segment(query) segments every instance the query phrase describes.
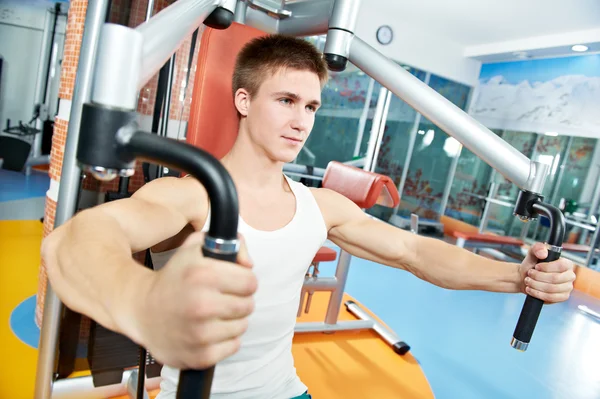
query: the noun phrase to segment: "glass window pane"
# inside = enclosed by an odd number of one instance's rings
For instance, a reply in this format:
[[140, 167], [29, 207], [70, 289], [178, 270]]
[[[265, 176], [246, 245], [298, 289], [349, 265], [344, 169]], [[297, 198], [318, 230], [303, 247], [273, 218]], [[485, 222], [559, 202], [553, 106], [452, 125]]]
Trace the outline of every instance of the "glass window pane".
[[[486, 230], [505, 235], [519, 235], [523, 224], [513, 215], [514, 206], [490, 205], [489, 217]], [[501, 134], [502, 139], [513, 146], [527, 157], [531, 157], [537, 140], [537, 134], [529, 132], [509, 131], [503, 131]], [[497, 191], [493, 198], [508, 202], [514, 204], [519, 193], [519, 188], [513, 183], [506, 179], [498, 173], [494, 173], [494, 181], [497, 186]]]
[[481, 196], [485, 197], [489, 187], [489, 180], [493, 169], [486, 163], [466, 148], [463, 148], [461, 152], [449, 197], [445, 215], [479, 227], [483, 204]]
[[[400, 183], [409, 146], [411, 132], [415, 127], [415, 119], [418, 113], [405, 102], [396, 96], [392, 95], [385, 125], [381, 144], [375, 168], [375, 172], [388, 176], [393, 180], [397, 187]], [[368, 213], [383, 220], [389, 220], [394, 210], [390, 208], [377, 205], [367, 211]], [[405, 66], [406, 69], [423, 82], [426, 76], [425, 72]], [[367, 142], [364, 142], [362, 148], [366, 151]]]
[[[334, 160], [344, 162], [363, 157], [366, 151], [371, 129], [373, 116], [381, 86], [362, 71], [349, 62], [345, 71], [339, 72], [329, 72], [329, 79], [322, 91], [322, 105], [316, 115], [313, 129], [305, 145], [294, 163], [326, 168], [329, 162]], [[309, 36], [305, 39], [315, 45], [319, 50], [323, 52], [326, 36]]]
[[564, 171], [559, 185], [555, 201], [557, 205], [562, 197], [566, 200], [571, 199], [575, 201], [579, 201], [587, 175], [590, 170], [593, 154], [598, 139], [590, 138], [574, 137], [568, 156], [563, 165]]
[[[553, 199], [552, 203], [557, 206], [562, 202], [572, 201], [576, 209], [580, 212], [588, 212], [587, 204], [581, 204], [581, 195], [589, 172], [597, 140], [593, 138], [574, 137], [568, 155], [562, 154], [565, 158], [560, 166], [563, 170], [563, 174], [556, 188], [556, 194]], [[528, 230], [527, 237], [540, 241], [546, 240], [548, 233], [548, 228], [544, 226], [538, 221]], [[580, 228], [567, 223], [566, 228], [566, 240], [573, 240], [578, 242], [580, 237], [584, 241], [584, 237], [588, 235]]]
[[549, 174], [546, 180], [543, 191], [542, 193], [547, 200], [550, 200], [559, 170], [559, 166], [564, 156], [564, 150], [566, 149], [569, 138], [565, 136], [556, 137], [541, 135], [538, 140], [535, 151], [534, 160], [546, 164], [550, 166]]
[[[402, 195], [402, 201], [397, 214], [407, 217], [412, 213], [417, 213], [421, 218], [438, 220], [440, 216], [442, 198], [453, 159], [458, 155], [461, 147], [460, 143], [423, 117], [418, 127], [418, 132], [414, 147], [407, 178]], [[438, 76], [432, 75], [429, 82], [431, 87], [462, 109], [466, 109], [471, 88]]]
[[[368, 75], [350, 64], [344, 72], [332, 73], [328, 82], [322, 92], [322, 106], [316, 114], [314, 128], [296, 162], [302, 164], [325, 168], [330, 161], [334, 160], [343, 162], [359, 158], [365, 155], [368, 140], [370, 136], [371, 125], [379, 91], [381, 86], [373, 81]], [[368, 98], [370, 84], [372, 96]], [[361, 144], [357, 146], [357, 139]], [[365, 105], [369, 102], [365, 111]]]

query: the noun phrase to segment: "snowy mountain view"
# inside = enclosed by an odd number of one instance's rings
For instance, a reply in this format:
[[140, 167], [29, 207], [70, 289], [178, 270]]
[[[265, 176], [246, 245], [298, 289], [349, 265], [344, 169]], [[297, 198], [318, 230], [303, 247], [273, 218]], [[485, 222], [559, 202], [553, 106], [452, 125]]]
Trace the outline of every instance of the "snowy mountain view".
[[531, 83], [527, 80], [514, 84], [507, 82], [503, 76], [495, 76], [480, 83], [477, 98], [471, 109], [471, 114], [477, 118], [494, 119], [504, 122], [504, 126], [510, 125], [514, 129], [522, 122], [539, 123], [545, 126], [550, 125], [556, 126], [556, 130], [565, 131], [572, 129], [600, 132], [600, 77], [589, 77], [581, 75], [567, 75], [545, 82], [535, 82]]
[[470, 114], [490, 128], [495, 128], [542, 132], [554, 131], [561, 133], [599, 136], [600, 132], [600, 54], [593, 55], [488, 64], [482, 66], [479, 84], [474, 93]]

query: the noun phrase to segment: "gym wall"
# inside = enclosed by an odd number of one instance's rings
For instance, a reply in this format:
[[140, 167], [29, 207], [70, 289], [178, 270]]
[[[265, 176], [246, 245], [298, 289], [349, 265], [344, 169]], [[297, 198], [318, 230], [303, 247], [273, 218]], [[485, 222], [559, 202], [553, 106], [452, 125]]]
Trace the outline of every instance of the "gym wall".
[[[0, 128], [5, 129], [7, 119], [11, 119], [11, 125], [17, 124], [19, 120], [27, 122], [31, 119], [33, 113], [34, 97], [39, 62], [47, 63], [46, 59], [40, 60], [41, 45], [47, 9], [52, 8], [52, 3], [35, 3], [12, 1], [3, 1], [0, 6], [0, 55], [3, 59], [3, 65], [0, 86]], [[57, 22], [55, 41], [58, 49], [63, 47], [66, 22], [62, 16]], [[58, 85], [54, 85], [49, 95], [50, 99], [57, 97]], [[50, 109], [56, 111], [56, 102], [52, 102]], [[63, 5], [63, 9], [67, 9], [68, 5]], [[60, 69], [55, 73], [60, 73]]]

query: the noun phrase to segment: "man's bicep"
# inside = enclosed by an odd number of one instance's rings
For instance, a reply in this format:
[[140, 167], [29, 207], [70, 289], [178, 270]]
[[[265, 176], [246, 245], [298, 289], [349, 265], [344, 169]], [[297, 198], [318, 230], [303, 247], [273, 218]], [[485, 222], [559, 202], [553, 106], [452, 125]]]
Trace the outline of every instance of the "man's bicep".
[[410, 249], [413, 235], [387, 223], [371, 217], [349, 199], [338, 194], [339, 197], [332, 196], [327, 203], [327, 210], [331, 216], [332, 225], [329, 231], [329, 239], [337, 245], [351, 254], [366, 259], [391, 266], [403, 268], [405, 264], [414, 255]]
[[204, 193], [202, 187], [187, 179], [180, 179], [169, 177], [155, 180], [145, 185], [129, 198], [104, 204], [97, 210], [115, 219], [126, 236], [134, 252], [143, 250], [175, 235], [185, 227], [188, 223], [202, 218], [207, 201], [203, 197]]

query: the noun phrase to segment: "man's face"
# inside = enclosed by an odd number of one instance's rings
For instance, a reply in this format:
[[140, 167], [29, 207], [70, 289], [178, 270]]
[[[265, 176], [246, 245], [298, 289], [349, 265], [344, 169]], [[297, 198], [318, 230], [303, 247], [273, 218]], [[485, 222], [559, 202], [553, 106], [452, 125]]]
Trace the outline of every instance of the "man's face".
[[314, 124], [316, 111], [320, 105], [321, 93], [321, 87], [318, 75], [312, 72], [290, 69], [282, 69], [276, 73], [266, 78], [253, 98], [249, 100], [246, 117], [249, 133], [252, 139], [272, 160], [280, 162], [290, 162], [295, 159], [306, 141]]

